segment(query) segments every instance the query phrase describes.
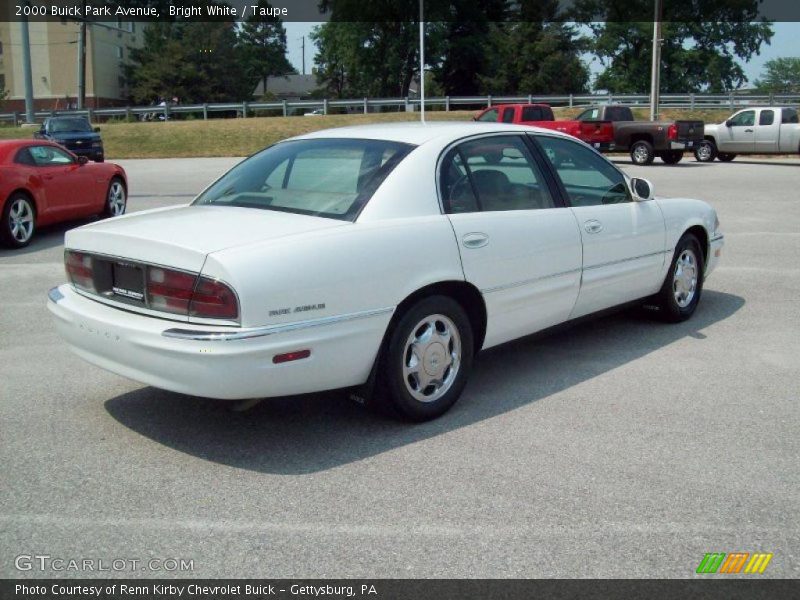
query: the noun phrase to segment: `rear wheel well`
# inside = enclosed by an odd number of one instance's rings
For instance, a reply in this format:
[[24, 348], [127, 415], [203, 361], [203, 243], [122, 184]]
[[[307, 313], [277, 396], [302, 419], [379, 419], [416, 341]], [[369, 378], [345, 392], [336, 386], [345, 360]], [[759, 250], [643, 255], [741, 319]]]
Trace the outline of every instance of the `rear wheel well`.
[[645, 141], [651, 144], [653, 143], [653, 139], [651, 135], [643, 133], [639, 133], [637, 134], [633, 134], [630, 139], [630, 144], [632, 145], [639, 141]]
[[699, 225], [696, 225], [689, 228], [684, 234], [690, 233], [697, 237], [703, 252], [703, 264], [707, 264], [709, 248], [709, 240], [708, 235], [704, 227]]
[[476, 355], [483, 345], [486, 331], [487, 317], [485, 302], [479, 290], [473, 285], [464, 281], [445, 281], [426, 286], [416, 291], [407, 297], [397, 306], [387, 331], [386, 337], [395, 325], [407, 310], [423, 298], [436, 295], [447, 296], [458, 302], [467, 314], [473, 329], [474, 351]]

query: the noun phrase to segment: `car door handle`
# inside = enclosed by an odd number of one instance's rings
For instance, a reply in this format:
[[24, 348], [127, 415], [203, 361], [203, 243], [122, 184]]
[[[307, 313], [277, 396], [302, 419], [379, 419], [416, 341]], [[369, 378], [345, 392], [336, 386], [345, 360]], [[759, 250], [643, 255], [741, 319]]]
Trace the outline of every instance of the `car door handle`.
[[600, 232], [603, 230], [603, 226], [601, 222], [597, 220], [593, 219], [585, 222], [584, 224], [584, 228], [586, 232], [591, 234]]
[[744, 132], [749, 133], [751, 133], [755, 130], [751, 129], [745, 129]]
[[473, 232], [465, 234], [462, 238], [462, 243], [465, 248], [473, 249], [480, 248], [488, 244], [489, 238], [487, 234], [480, 232]]

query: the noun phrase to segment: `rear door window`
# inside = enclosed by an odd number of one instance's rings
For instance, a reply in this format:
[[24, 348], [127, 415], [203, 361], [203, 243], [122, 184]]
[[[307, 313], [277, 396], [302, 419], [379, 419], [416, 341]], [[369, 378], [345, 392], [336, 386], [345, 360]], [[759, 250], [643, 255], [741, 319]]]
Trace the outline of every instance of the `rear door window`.
[[513, 123], [514, 119], [514, 113], [515, 109], [513, 107], [509, 107], [504, 109], [502, 119], [503, 123]]
[[546, 106], [527, 106], [523, 107], [522, 116], [522, 121], [550, 121], [554, 120], [553, 110]]
[[555, 204], [546, 181], [538, 166], [531, 156], [521, 136], [491, 136], [462, 143], [447, 154], [442, 165], [440, 184], [445, 211], [449, 213], [472, 212], [479, 210], [484, 212], [554, 208]]
[[762, 110], [759, 117], [759, 125], [763, 125], [765, 126], [774, 124], [774, 118], [775, 112], [772, 110]]

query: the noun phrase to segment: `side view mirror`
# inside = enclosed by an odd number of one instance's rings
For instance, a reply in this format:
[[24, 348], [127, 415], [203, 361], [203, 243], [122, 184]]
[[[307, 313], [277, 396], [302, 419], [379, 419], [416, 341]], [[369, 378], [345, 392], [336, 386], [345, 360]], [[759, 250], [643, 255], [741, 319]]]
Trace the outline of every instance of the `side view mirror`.
[[629, 184], [631, 192], [635, 201], [646, 201], [654, 198], [654, 188], [652, 184], [649, 180], [642, 178], [632, 178]]
[[80, 165], [84, 165], [88, 163], [88, 158], [85, 156], [79, 156], [78, 159], [78, 164]]
[[730, 119], [729, 119], [725, 121], [725, 123], [726, 127], [730, 127], [729, 128], [733, 126], [732, 120]]
[[100, 127], [94, 127], [93, 130], [94, 132], [98, 132], [98, 134], [101, 130]]

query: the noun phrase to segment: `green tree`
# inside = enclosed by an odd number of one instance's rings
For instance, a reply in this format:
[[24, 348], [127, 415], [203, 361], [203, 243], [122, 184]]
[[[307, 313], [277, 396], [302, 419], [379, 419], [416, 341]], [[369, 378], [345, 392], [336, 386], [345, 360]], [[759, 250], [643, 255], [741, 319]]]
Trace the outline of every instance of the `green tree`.
[[[262, 17], [257, 10], [242, 24], [238, 37], [248, 79], [253, 82], [253, 88], [259, 80], [267, 92], [267, 81], [270, 76], [284, 75], [296, 72], [286, 57], [287, 48], [286, 31], [280, 19], [274, 16]], [[271, 4], [266, 0], [259, 0], [257, 7], [261, 9], [272, 9]]]
[[[426, 37], [426, 64], [439, 90], [448, 95], [466, 95], [482, 93], [525, 93], [579, 92], [585, 89], [589, 73], [580, 59], [582, 44], [574, 27], [563, 24], [557, 18], [559, 0], [522, 0], [512, 3], [502, 0], [432, 0], [425, 3]], [[313, 38], [319, 48], [315, 63], [319, 80], [331, 94], [338, 96], [406, 96], [412, 79], [419, 78], [418, 7], [416, 0], [376, 0], [367, 4], [354, 0], [328, 0], [322, 4], [332, 11], [330, 21], [315, 30]]]
[[533, 22], [516, 21], [493, 25], [489, 48], [490, 64], [487, 74], [480, 76], [482, 93], [531, 94], [565, 94], [586, 92], [589, 79], [589, 70], [580, 57], [581, 44], [575, 27], [559, 22]]
[[144, 32], [143, 47], [130, 49], [130, 62], [125, 66], [133, 100], [138, 103], [149, 103], [160, 98], [178, 97], [181, 102], [218, 102], [242, 100], [250, 95], [252, 87], [245, 73], [242, 51], [237, 44], [236, 24], [229, 21], [205, 22], [182, 21], [178, 22], [161, 21], [149, 25]]
[[754, 83], [758, 90], [767, 93], [800, 93], [800, 57], [784, 57], [773, 59], [766, 62], [761, 79], [757, 79]]
[[[698, 0], [669, 3], [662, 25], [661, 92], [669, 93], [709, 91], [723, 92], [738, 88], [748, 80], [737, 59], [746, 61], [758, 53], [763, 42], [769, 43], [773, 33], [770, 23], [757, 20], [758, 0], [730, 0], [722, 7], [731, 12], [722, 12], [719, 3], [704, 3]], [[595, 87], [617, 93], [641, 93], [649, 90], [653, 26], [653, 22], [627, 21], [619, 15], [652, 15], [653, 1], [648, 0], [582, 0], [577, 3], [576, 18], [589, 26], [595, 36], [587, 38], [588, 50], [596, 55], [606, 67], [596, 80]], [[617, 15], [615, 19], [598, 22], [598, 15]]]
[[357, 22], [331, 21], [315, 28], [310, 38], [317, 44], [318, 51], [314, 59], [318, 82], [325, 87], [330, 94], [339, 97], [347, 96], [356, 97], [404, 96], [408, 94], [411, 82], [418, 72], [418, 60], [415, 25], [410, 22], [397, 21]]
[[426, 60], [436, 80], [447, 95], [470, 95], [483, 93], [484, 84], [481, 78], [491, 72], [494, 67], [492, 59], [492, 43], [493, 23], [503, 22], [508, 16], [506, 2], [499, 0], [452, 0], [445, 9], [441, 2], [433, 5], [426, 3], [429, 15], [426, 19], [442, 19], [426, 23]]

